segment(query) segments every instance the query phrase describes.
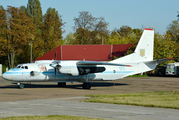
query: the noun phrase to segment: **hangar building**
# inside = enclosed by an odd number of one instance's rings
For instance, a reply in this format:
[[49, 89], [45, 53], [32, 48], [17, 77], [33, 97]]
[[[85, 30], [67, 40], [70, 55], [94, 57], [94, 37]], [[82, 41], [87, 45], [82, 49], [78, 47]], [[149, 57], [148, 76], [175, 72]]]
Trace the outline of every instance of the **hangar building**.
[[61, 45], [58, 47], [45, 54], [34, 61], [39, 60], [74, 60], [80, 60], [97, 61], [109, 61], [113, 59], [115, 55], [117, 57], [124, 56], [127, 51], [129, 48], [129, 47], [133, 45], [134, 44], [122, 44], [120, 45]]

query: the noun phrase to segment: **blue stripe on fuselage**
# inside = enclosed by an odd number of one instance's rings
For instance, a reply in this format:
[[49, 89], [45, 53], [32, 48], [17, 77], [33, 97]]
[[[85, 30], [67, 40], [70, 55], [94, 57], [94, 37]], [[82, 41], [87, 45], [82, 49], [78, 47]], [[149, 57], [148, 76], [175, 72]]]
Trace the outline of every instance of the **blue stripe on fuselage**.
[[[6, 72], [3, 74], [30, 74], [30, 72], [25, 72], [21, 71], [17, 72], [18, 71], [13, 71], [11, 72]], [[123, 74], [126, 73], [131, 73], [135, 71], [115, 71], [116, 74], [117, 73]], [[54, 72], [49, 72], [45, 71], [47, 72], [40, 72], [40, 74], [54, 74]], [[112, 71], [103, 71], [105, 72], [101, 72], [105, 74], [106, 72], [106, 74], [113, 73], [115, 73]], [[61, 74], [63, 73], [59, 73], [57, 74]]]

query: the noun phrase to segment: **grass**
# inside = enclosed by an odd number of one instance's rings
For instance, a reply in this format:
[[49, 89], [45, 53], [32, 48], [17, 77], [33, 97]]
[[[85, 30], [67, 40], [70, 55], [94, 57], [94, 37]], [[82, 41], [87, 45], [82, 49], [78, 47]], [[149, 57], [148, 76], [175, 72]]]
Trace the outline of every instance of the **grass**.
[[147, 107], [153, 107], [166, 108], [179, 109], [179, 91], [165, 91], [161, 92], [150, 92], [136, 93], [118, 94], [113, 94], [95, 95], [86, 95], [93, 98], [89, 99], [88, 98], [85, 102], [105, 103], [113, 104], [128, 105], [142, 106]]
[[106, 119], [95, 118], [91, 118], [78, 116], [74, 116], [60, 115], [51, 115], [47, 116], [20, 116], [10, 117], [0, 118], [0, 120], [104, 120]]
[[145, 74], [143, 75], [133, 75], [127, 77], [147, 77], [149, 76]]

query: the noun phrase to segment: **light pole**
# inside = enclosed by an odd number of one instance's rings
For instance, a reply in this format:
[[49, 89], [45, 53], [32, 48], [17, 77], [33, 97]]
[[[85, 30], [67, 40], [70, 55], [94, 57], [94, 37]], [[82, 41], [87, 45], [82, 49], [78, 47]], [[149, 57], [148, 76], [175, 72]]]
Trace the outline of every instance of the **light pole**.
[[103, 41], [103, 33], [102, 36], [102, 46], [104, 44]]
[[30, 43], [31, 47], [30, 54], [30, 63], [32, 63], [32, 40]]

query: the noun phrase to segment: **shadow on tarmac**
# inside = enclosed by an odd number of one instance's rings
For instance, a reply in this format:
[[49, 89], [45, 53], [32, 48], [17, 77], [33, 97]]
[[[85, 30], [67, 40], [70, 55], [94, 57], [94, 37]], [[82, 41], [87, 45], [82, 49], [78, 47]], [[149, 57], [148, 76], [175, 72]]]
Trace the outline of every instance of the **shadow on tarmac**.
[[[67, 84], [66, 87], [58, 87], [58, 85], [56, 84], [28, 84], [22, 83], [24, 84], [24, 88], [63, 88], [78, 89], [82, 89], [82, 85], [81, 83], [79, 84], [74, 83], [76, 84], [70, 84], [72, 85]], [[107, 82], [90, 82], [92, 88], [93, 87], [109, 87], [114, 85], [114, 84], [112, 81], [111, 83]], [[19, 89], [16, 83], [11, 83], [13, 84], [9, 85], [0, 86], [0, 89], [6, 89], [8, 88]], [[127, 85], [129, 84], [124, 84], [120, 83], [122, 84], [118, 83], [115, 83], [115, 86], [120, 86]]]

